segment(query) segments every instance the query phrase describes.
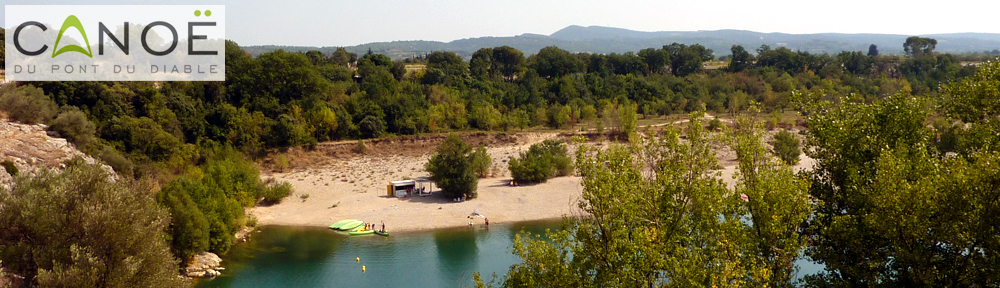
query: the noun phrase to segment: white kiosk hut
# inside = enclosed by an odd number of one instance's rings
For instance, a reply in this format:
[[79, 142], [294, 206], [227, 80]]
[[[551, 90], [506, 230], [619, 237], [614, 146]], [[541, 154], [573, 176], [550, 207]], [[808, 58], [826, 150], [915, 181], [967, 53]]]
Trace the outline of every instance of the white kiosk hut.
[[392, 181], [387, 187], [388, 196], [400, 197], [404, 197], [416, 195], [426, 196], [431, 194], [430, 182], [418, 180], [405, 180], [401, 181]]

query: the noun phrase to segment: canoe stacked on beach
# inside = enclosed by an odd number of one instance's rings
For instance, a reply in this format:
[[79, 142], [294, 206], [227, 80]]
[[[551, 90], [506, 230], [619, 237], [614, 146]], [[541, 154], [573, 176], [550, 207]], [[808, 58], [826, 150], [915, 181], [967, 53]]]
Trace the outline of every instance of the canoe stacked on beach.
[[328, 227], [331, 229], [346, 231], [352, 230], [361, 226], [364, 225], [364, 222], [358, 220], [354, 220], [353, 219], [349, 220], [342, 220], [335, 223]]
[[356, 229], [363, 226], [365, 223], [361, 221], [352, 221], [354, 222], [349, 222], [339, 227], [338, 230], [347, 231], [355, 230]]
[[348, 223], [349, 222], [358, 221], [354, 219], [344, 219], [346, 220], [341, 220], [336, 222], [329, 226], [330, 229], [337, 229], [341, 226]]
[[364, 222], [362, 221], [351, 219], [346, 219], [344, 220], [338, 221], [329, 226], [328, 228], [343, 231], [348, 231], [348, 235], [359, 235], [376, 234], [384, 236], [389, 236], [389, 232], [384, 232], [378, 231], [371, 229], [364, 230]]

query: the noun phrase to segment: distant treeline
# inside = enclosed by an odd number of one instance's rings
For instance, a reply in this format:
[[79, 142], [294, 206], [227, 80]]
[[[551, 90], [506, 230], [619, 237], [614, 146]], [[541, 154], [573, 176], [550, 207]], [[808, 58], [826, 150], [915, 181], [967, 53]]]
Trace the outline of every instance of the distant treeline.
[[832, 98], [852, 94], [875, 100], [902, 90], [918, 95], [935, 95], [938, 85], [973, 74], [976, 65], [963, 65], [960, 55], [934, 53], [934, 39], [913, 37], [906, 42], [907, 56], [883, 56], [874, 45], [868, 52], [845, 51], [833, 56], [765, 46], [757, 47], [753, 53], [736, 44], [723, 62], [712, 62], [722, 68], [705, 71], [706, 61], [713, 61], [715, 52], [700, 45], [673, 44], [621, 54], [577, 54], [549, 46], [526, 58], [523, 52], [508, 46], [478, 49], [467, 61], [453, 52], [433, 52], [418, 60], [426, 65], [408, 71], [405, 63], [376, 53], [357, 55], [340, 48], [332, 53], [272, 51], [253, 57], [234, 42], [226, 42], [226, 82], [43, 82], [21, 83], [23, 89], [35, 86], [48, 101], [49, 118], [74, 110], [61, 124], [78, 123], [69, 119], [86, 118], [89, 125], [82, 134], [63, 128], [86, 151], [94, 152], [128, 172], [134, 164], [156, 163], [160, 170], [182, 171], [185, 164], [198, 163], [199, 147], [230, 146], [255, 157], [273, 148], [310, 145], [323, 141], [439, 132], [469, 129], [507, 131], [537, 126], [564, 128], [574, 124], [604, 119], [604, 112], [628, 101], [645, 117], [685, 113], [703, 109], [715, 113], [742, 111], [752, 100], [761, 104], [766, 113], [794, 108], [795, 90]]

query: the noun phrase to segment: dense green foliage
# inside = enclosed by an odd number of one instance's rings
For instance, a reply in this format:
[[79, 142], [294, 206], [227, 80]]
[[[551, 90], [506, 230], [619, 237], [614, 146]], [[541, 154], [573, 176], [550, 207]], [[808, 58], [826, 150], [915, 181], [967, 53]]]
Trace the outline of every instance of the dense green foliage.
[[774, 135], [771, 144], [773, 148], [772, 150], [775, 155], [785, 163], [789, 165], [794, 165], [798, 163], [801, 152], [799, 138], [787, 130], [781, 130]]
[[247, 222], [243, 212], [243, 207], [252, 207], [260, 199], [269, 203], [276, 203], [290, 193], [290, 185], [284, 182], [268, 186], [261, 182], [257, 166], [245, 160], [236, 152], [223, 149], [216, 149], [217, 154], [200, 167], [191, 169], [165, 186], [157, 195], [158, 202], [168, 208], [174, 218], [170, 231], [174, 252], [183, 259], [200, 252], [209, 251], [221, 254], [227, 252], [235, 241], [234, 234]]
[[476, 153], [469, 153], [472, 151], [471, 147], [455, 134], [449, 134], [438, 148], [436, 154], [432, 156], [426, 165], [425, 169], [431, 174], [431, 178], [437, 185], [441, 189], [444, 196], [449, 198], [468, 197], [473, 198], [477, 197], [478, 179], [475, 174], [476, 172], [473, 166], [473, 161]]
[[[5, 63], [5, 47], [0, 47], [0, 67], [4, 67]], [[1, 28], [0, 29], [0, 43], [5, 43], [5, 29]], [[4, 45], [0, 45], [1, 46], [6, 46]]]
[[661, 136], [638, 141], [632, 146], [616, 146], [595, 152], [581, 151], [577, 162], [583, 176], [583, 200], [579, 203], [586, 215], [567, 222], [567, 229], [557, 232], [551, 231], [540, 240], [534, 235], [518, 234], [513, 251], [525, 261], [513, 266], [500, 283], [505, 287], [734, 287], [789, 286], [794, 272], [792, 263], [806, 242], [801, 233], [801, 224], [810, 214], [808, 183], [795, 176], [789, 169], [770, 157], [762, 142], [762, 125], [743, 116], [726, 140], [739, 156], [739, 181], [734, 190], [730, 190], [711, 171], [719, 168], [712, 151], [718, 142], [703, 130], [700, 116], [695, 115], [687, 130], [687, 141], [681, 141], [677, 129], [666, 130]]
[[543, 182], [553, 177], [571, 175], [574, 169], [572, 161], [568, 155], [567, 149], [565, 144], [559, 141], [551, 140], [544, 140], [543, 142], [531, 145], [528, 151], [521, 152], [518, 158], [511, 157], [508, 163], [508, 167], [514, 180], [518, 182], [533, 183]]
[[170, 215], [156, 203], [148, 189], [126, 179], [112, 180], [107, 172], [96, 166], [73, 164], [60, 174], [45, 170], [33, 177], [18, 177], [11, 191], [0, 188], [0, 257], [6, 271], [25, 277], [26, 285], [47, 287], [181, 287], [187, 284], [177, 276], [177, 262], [171, 254], [163, 233], [170, 221]]
[[[899, 216], [882, 214], [904, 206], [897, 202], [874, 203], [887, 188], [872, 189], [879, 172], [910, 171], [932, 167], [955, 167], [942, 173], [986, 169], [998, 144], [997, 64], [985, 65], [981, 73], [958, 82], [977, 68], [960, 64], [961, 56], [934, 52], [934, 40], [926, 38], [907, 42], [907, 57], [848, 51], [832, 55], [761, 46], [752, 53], [735, 44], [726, 69], [705, 71], [705, 61], [715, 59], [712, 51], [701, 45], [673, 44], [618, 54], [574, 53], [552, 46], [530, 55], [508, 46], [479, 49], [467, 62], [453, 52], [435, 52], [425, 56], [426, 68], [408, 72], [404, 63], [380, 54], [357, 55], [340, 48], [332, 53], [272, 51], [253, 57], [234, 42], [226, 42], [226, 82], [34, 82], [0, 86], [0, 109], [16, 121], [45, 124], [84, 151], [111, 165], [123, 178], [148, 178], [164, 186], [157, 199], [174, 217], [168, 232], [174, 253], [183, 258], [200, 251], [226, 252], [233, 241], [233, 234], [245, 221], [242, 209], [258, 202], [275, 203], [290, 192], [288, 184], [264, 185], [244, 156], [254, 159], [275, 150], [296, 146], [314, 147], [321, 141], [468, 130], [505, 131], [543, 125], [559, 129], [592, 122], [599, 134], [608, 128], [616, 138], [637, 140], [639, 112], [644, 118], [698, 111], [739, 113], [753, 106], [762, 114], [797, 109], [808, 117], [810, 154], [821, 165], [809, 179], [820, 211], [810, 218], [809, 235], [817, 240], [808, 253], [828, 265], [830, 273], [815, 278], [813, 283], [869, 283], [873, 281], [941, 284], [927, 279], [925, 266], [910, 263], [960, 260], [978, 268], [990, 262], [951, 250], [943, 257], [931, 243], [976, 251], [986, 246], [938, 237], [900, 252], [894, 250], [899, 237], [935, 237], [946, 234], [916, 235], [921, 226], [906, 227], [912, 235], [887, 233], [888, 226], [860, 223], [864, 219]], [[621, 163], [641, 163], [659, 174], [689, 175], [687, 185], [674, 178], [633, 182], [607, 191], [652, 191], [655, 183], [675, 190], [647, 194], [642, 201], [666, 205], [681, 216], [654, 219], [686, 224], [656, 230], [650, 241], [673, 253], [662, 261], [682, 261], [699, 269], [684, 273], [658, 261], [626, 278], [642, 283], [661, 269], [673, 277], [706, 279], [742, 269], [756, 281], [783, 283], [792, 247], [801, 242], [781, 240], [780, 254], [748, 249], [745, 239], [792, 239], [791, 235], [760, 230], [751, 238], [742, 223], [705, 216], [713, 212], [742, 218], [738, 203], [687, 207], [671, 201], [688, 198], [709, 202], [730, 194], [707, 178], [708, 167], [661, 167], [623, 156], [641, 149], [630, 147], [592, 159], [583, 172], [615, 168], [616, 177], [631, 177], [646, 172]], [[475, 196], [477, 176], [484, 161], [457, 137], [449, 137], [427, 167], [448, 197]], [[509, 163], [518, 181], [540, 181], [574, 171], [569, 158], [545, 156], [565, 146], [544, 144]], [[802, 185], [769, 161], [753, 160], [772, 174], [757, 174], [792, 187], [744, 182], [751, 207], [757, 200], [751, 194], [766, 187], [794, 194]], [[984, 213], [955, 216], [947, 227], [986, 227], [993, 206], [976, 206]], [[955, 183], [950, 190], [989, 185], [992, 170], [976, 170], [978, 174], [947, 175], [970, 183]], [[688, 151], [706, 143], [680, 144], [664, 140], [656, 151]], [[946, 181], [920, 172], [895, 184]], [[952, 198], [932, 196], [933, 205], [950, 206], [973, 205]], [[683, 241], [701, 248], [676, 252], [663, 241]], [[608, 232], [583, 223], [575, 239], [594, 231]], [[963, 236], [991, 243], [986, 233]], [[702, 238], [678, 239], [678, 235], [693, 231]], [[695, 153], [687, 161], [709, 161], [706, 155]], [[994, 281], [978, 273], [961, 279]], [[606, 206], [590, 213], [621, 213]], [[963, 199], [987, 199], [987, 190]], [[939, 185], [920, 185], [920, 194]], [[589, 189], [604, 191], [595, 181]], [[765, 205], [762, 213], [778, 213]], [[728, 258], [703, 258], [720, 253]], [[957, 159], [942, 157], [955, 151]], [[233, 148], [241, 154], [218, 151]], [[785, 198], [798, 202], [797, 194]]]
[[490, 168], [492, 164], [492, 158], [488, 154], [484, 146], [480, 144], [470, 155], [470, 164], [473, 170], [478, 177], [485, 177], [491, 172]]
[[[809, 255], [827, 265], [827, 272], [809, 278], [809, 283], [818, 286], [862, 285], [867, 282], [907, 286], [974, 286], [991, 287], [1000, 285], [996, 264], [1000, 256], [996, 244], [1000, 240], [992, 227], [997, 227], [1000, 209], [996, 204], [999, 188], [997, 137], [976, 137], [997, 134], [997, 105], [987, 104], [995, 101], [1000, 80], [1000, 62], [994, 61], [984, 66], [975, 76], [947, 86], [943, 91], [949, 96], [942, 101], [942, 110], [932, 111], [927, 104], [928, 99], [900, 94], [872, 104], [861, 103], [855, 99], [842, 99], [840, 107], [810, 118], [808, 141], [812, 147], [806, 153], [817, 160], [818, 169], [808, 174], [814, 183], [811, 195], [822, 201], [815, 218], [810, 221], [810, 237], [817, 241], [807, 251]], [[955, 146], [939, 146], [938, 132], [924, 124], [935, 111], [954, 121], [966, 122], [960, 129], [948, 132], [955, 138], [971, 142]], [[940, 148], [956, 148], [957, 156], [949, 156]]]
[[4, 111], [11, 120], [21, 122], [28, 124], [46, 123], [56, 115], [58, 108], [44, 93], [42, 89], [29, 86], [15, 87], [11, 84], [0, 88], [0, 110]]
[[974, 67], [959, 65], [957, 56], [929, 51], [913, 57], [871, 56], [849, 51], [835, 56], [762, 46], [753, 55], [739, 45], [733, 46], [729, 69], [704, 71], [703, 62], [714, 58], [711, 51], [699, 45], [672, 44], [631, 53], [603, 55], [571, 52], [550, 46], [529, 56], [511, 47], [479, 49], [467, 62], [453, 52], [435, 52], [422, 57], [427, 69], [407, 73], [404, 64], [380, 54], [356, 55], [340, 49], [328, 55], [315, 50], [305, 53], [274, 51], [252, 57], [235, 43], [226, 42], [227, 82], [167, 82], [157, 85], [141, 82], [39, 82], [6, 88], [0, 96], [0, 108], [19, 121], [51, 124], [81, 149], [112, 164], [118, 171], [133, 172], [140, 177], [176, 173], [202, 161], [203, 146], [230, 145], [252, 157], [264, 155], [268, 149], [292, 146], [312, 146], [322, 141], [450, 131], [463, 129], [506, 130], [540, 126], [563, 128], [593, 120], [595, 126], [631, 136], [636, 125], [631, 116], [641, 113], [644, 118], [703, 110], [716, 113], [741, 111], [753, 100], [766, 112], [796, 108], [795, 90], [819, 95], [825, 100], [853, 94], [873, 100], [906, 90], [916, 95], [934, 94], [938, 85], [970, 74]]
[[[711, 287], [721, 286], [792, 287], [793, 262], [804, 254], [826, 266], [822, 272], [806, 276], [800, 284], [810, 287], [904, 286], [909, 287], [995, 287], [1000, 285], [998, 270], [1000, 234], [995, 233], [1000, 220], [1000, 153], [997, 149], [1000, 107], [995, 100], [1000, 93], [1000, 61], [987, 63], [976, 75], [945, 86], [938, 105], [929, 105], [932, 99], [912, 96], [903, 91], [868, 103], [861, 97], [845, 97], [830, 101], [813, 94], [801, 95], [803, 112], [808, 115], [807, 154], [816, 160], [816, 169], [796, 175], [768, 152], [763, 143], [763, 126], [751, 117], [739, 116], [726, 141], [736, 152], [739, 163], [734, 191], [726, 188], [712, 171], [718, 169], [710, 147], [714, 145], [695, 116], [686, 132], [688, 142], [680, 142], [675, 131], [646, 139], [643, 146], [615, 147], [595, 153], [578, 152], [584, 178], [583, 217], [567, 220], [567, 230], [539, 235], [519, 235], [513, 251], [525, 261], [512, 267], [500, 283], [505, 287]], [[935, 114], [945, 118], [943, 124], [926, 125]], [[754, 102], [751, 111], [760, 112]]]

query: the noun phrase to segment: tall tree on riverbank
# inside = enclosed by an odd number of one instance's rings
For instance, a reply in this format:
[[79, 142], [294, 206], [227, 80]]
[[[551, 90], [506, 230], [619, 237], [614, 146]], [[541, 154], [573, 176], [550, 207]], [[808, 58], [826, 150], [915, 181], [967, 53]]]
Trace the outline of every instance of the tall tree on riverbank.
[[875, 283], [891, 286], [926, 287], [994, 287], [999, 285], [1000, 238], [993, 227], [1000, 227], [1000, 207], [996, 201], [1000, 196], [1000, 157], [995, 135], [1000, 130], [996, 116], [1000, 111], [993, 102], [1000, 86], [1000, 62], [985, 64], [975, 76], [946, 87], [943, 114], [960, 124], [954, 133], [960, 141], [954, 157], [937, 149], [937, 132], [925, 124], [932, 113], [926, 99], [901, 93], [867, 105], [862, 99], [843, 98], [839, 106], [810, 116], [807, 154], [816, 160], [816, 169], [808, 174], [814, 184], [810, 192], [820, 203], [815, 217], [809, 220], [808, 229], [814, 244], [806, 250], [810, 257], [825, 264], [825, 272], [807, 278], [809, 285], [817, 287], [842, 286], [864, 286]]
[[442, 191], [445, 197], [454, 198], [465, 196], [474, 198], [477, 196], [478, 178], [475, 174], [475, 170], [472, 164], [472, 148], [455, 134], [449, 134], [444, 141], [437, 149], [437, 154], [431, 157], [425, 168], [431, 175], [432, 179]]
[[790, 169], [779, 164], [766, 150], [760, 138], [762, 125], [753, 123], [747, 118], [738, 122], [737, 128], [728, 139], [740, 158], [740, 181], [735, 190], [729, 190], [714, 171], [719, 169], [713, 148], [720, 143], [704, 130], [700, 114], [695, 114], [686, 131], [687, 141], [681, 141], [678, 129], [667, 130], [661, 136], [644, 138], [631, 146], [615, 146], [593, 153], [584, 148], [578, 152], [577, 165], [583, 175], [584, 192], [579, 206], [585, 213], [579, 219], [568, 219], [565, 230], [549, 232], [540, 240], [535, 235], [517, 234], [513, 250], [524, 262], [512, 266], [500, 283], [505, 287], [711, 287], [715, 286], [790, 287], [794, 261], [805, 242], [800, 233], [801, 223], [810, 213], [806, 182], [794, 176]]

